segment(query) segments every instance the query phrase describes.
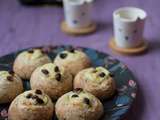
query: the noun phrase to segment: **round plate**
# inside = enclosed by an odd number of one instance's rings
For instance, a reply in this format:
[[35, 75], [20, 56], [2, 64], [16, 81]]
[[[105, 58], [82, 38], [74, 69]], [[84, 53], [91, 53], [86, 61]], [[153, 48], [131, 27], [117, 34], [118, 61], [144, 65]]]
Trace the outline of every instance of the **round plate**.
[[[136, 96], [137, 86], [137, 85], [131, 72], [127, 67], [126, 65], [122, 63], [118, 60], [113, 58], [107, 54], [103, 53], [93, 49], [87, 48], [77, 47], [73, 47], [76, 49], [81, 50], [87, 54], [90, 58], [94, 67], [99, 66], [103, 66], [109, 70], [113, 75], [114, 73], [114, 78], [116, 82], [117, 88], [117, 93], [111, 98], [102, 102], [104, 106], [104, 116], [100, 119], [103, 120], [118, 120], [123, 118], [131, 106]], [[0, 57], [0, 70], [11, 70], [12, 68], [13, 63], [18, 53], [22, 51], [21, 49], [20, 51], [18, 51], [2, 57]], [[72, 46], [55, 46], [53, 47], [44, 47], [47, 51], [48, 49], [48, 55], [52, 58], [50, 59], [54, 59], [57, 54], [62, 51]], [[0, 120], [6, 120], [7, 116], [7, 112], [9, 104], [3, 104], [1, 105], [0, 106]], [[25, 80], [24, 81], [24, 86], [25, 90], [31, 89], [30, 88], [29, 81]], [[58, 120], [55, 118], [53, 118], [53, 120]]]

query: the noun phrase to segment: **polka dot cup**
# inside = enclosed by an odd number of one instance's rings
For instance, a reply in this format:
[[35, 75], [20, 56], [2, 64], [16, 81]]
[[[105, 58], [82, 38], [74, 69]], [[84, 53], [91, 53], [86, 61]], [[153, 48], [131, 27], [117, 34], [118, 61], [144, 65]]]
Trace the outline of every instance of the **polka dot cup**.
[[132, 7], [125, 7], [121, 8], [117, 9], [119, 10], [114, 11], [113, 15], [114, 25], [114, 32], [115, 42], [117, 46], [117, 47], [124, 48], [134, 48], [140, 46], [143, 42], [143, 34], [145, 21], [147, 16], [146, 12], [141, 9]]
[[92, 24], [92, 20], [91, 15], [92, 10], [93, 0], [63, 0], [64, 6], [65, 20], [68, 26], [72, 28], [83, 28], [87, 27]]

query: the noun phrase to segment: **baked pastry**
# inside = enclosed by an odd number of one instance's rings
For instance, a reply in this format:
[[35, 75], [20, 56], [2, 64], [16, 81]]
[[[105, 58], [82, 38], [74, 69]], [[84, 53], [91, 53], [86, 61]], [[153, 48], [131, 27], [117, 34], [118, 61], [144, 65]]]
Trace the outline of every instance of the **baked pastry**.
[[53, 115], [54, 109], [54, 105], [49, 97], [43, 91], [39, 90], [30, 90], [32, 91], [27, 91], [23, 93], [16, 97], [12, 103], [11, 104], [9, 108], [8, 115], [8, 119], [11, 120], [51, 120]]
[[18, 74], [21, 78], [26, 79], [30, 79], [30, 77], [33, 71], [38, 67], [44, 64], [51, 62], [51, 59], [47, 56], [42, 49], [34, 48], [36, 49], [27, 50], [29, 51], [24, 51], [19, 54], [15, 60], [13, 67], [14, 70], [16, 74]]
[[77, 73], [83, 69], [88, 68], [86, 67], [90, 67], [91, 63], [90, 59], [88, 57], [84, 52], [72, 49], [68, 50], [62, 52], [58, 54], [54, 61], [55, 64], [60, 67], [63, 67], [69, 71], [75, 76]]
[[103, 106], [101, 102], [93, 95], [87, 92], [83, 91], [80, 89], [75, 89], [75, 90], [65, 94], [59, 98], [55, 106], [56, 112], [56, 114], [58, 118], [58, 120], [99, 120], [103, 113]]
[[61, 96], [62, 95], [72, 90], [73, 86], [73, 78], [71, 74], [62, 67], [60, 68], [53, 63], [49, 63], [37, 68], [33, 73], [31, 77], [30, 84], [31, 82], [31, 88], [34, 89], [41, 89], [47, 94], [54, 100], [55, 100]]
[[16, 96], [23, 92], [23, 87], [22, 80], [12, 71], [0, 71], [0, 104], [3, 103], [8, 103], [12, 101]]
[[113, 79], [111, 74], [108, 70], [103, 67], [98, 67], [94, 68], [88, 68], [83, 70], [78, 73], [74, 80], [74, 88], [82, 88], [87, 91], [91, 93], [97, 97], [101, 99], [109, 98], [110, 97], [114, 94], [116, 87], [114, 79]]

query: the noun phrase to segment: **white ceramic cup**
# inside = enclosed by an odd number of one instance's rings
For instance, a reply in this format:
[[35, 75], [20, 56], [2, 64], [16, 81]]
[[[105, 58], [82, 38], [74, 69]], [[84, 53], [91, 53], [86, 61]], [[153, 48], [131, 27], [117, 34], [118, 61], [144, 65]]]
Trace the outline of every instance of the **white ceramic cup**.
[[143, 38], [144, 26], [147, 15], [145, 11], [141, 9], [133, 7], [125, 7], [121, 8], [117, 9], [119, 10], [114, 11], [113, 15], [114, 27], [114, 34], [115, 42], [118, 47], [125, 48], [134, 48], [138, 46], [142, 43], [144, 39]]
[[72, 28], [83, 28], [87, 27], [92, 24], [91, 11], [92, 13], [92, 6], [93, 0], [63, 0], [64, 6], [64, 8], [65, 20], [68, 26]]

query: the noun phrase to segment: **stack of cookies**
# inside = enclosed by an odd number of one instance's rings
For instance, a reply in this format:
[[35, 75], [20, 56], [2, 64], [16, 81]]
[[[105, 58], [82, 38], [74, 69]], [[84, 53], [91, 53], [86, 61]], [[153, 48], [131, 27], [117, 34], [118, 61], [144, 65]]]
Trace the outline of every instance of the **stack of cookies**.
[[[114, 95], [116, 87], [114, 79], [112, 74], [105, 68], [101, 66], [96, 67], [92, 67], [91, 61], [87, 55], [82, 51], [71, 48], [67, 50], [61, 52], [57, 55], [53, 61], [52, 61], [44, 50], [40, 48], [35, 48], [20, 53], [15, 60], [13, 67], [13, 71], [0, 71], [0, 103], [7, 103], [11, 102], [8, 113], [9, 117], [8, 120], [51, 120], [55, 114], [58, 120], [98, 120], [102, 117], [103, 113], [103, 104], [100, 102], [109, 98]], [[23, 94], [23, 79], [27, 79], [30, 80], [30, 85], [32, 90], [26, 91]]]

